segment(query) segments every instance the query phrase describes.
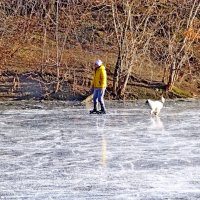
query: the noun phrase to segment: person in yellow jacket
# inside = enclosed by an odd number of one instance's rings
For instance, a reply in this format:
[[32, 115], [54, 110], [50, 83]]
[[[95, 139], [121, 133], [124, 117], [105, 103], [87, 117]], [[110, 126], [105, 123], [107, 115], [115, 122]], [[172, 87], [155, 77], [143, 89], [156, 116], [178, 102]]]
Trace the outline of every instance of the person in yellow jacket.
[[[95, 63], [95, 71], [93, 81], [93, 100], [94, 106], [93, 110], [90, 111], [90, 114], [96, 113], [101, 114], [106, 114], [106, 112], [104, 100], [104, 96], [107, 85], [107, 75], [106, 71], [105, 66], [104, 66], [102, 61], [98, 59]], [[101, 109], [99, 112], [98, 109], [98, 102], [100, 105]]]

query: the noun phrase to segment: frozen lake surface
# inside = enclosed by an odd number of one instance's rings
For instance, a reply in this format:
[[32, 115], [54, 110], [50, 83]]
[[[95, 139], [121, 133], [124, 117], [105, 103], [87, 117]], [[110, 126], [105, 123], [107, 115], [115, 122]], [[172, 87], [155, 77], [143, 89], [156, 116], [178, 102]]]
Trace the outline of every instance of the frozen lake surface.
[[73, 106], [64, 102], [13, 102], [0, 102], [0, 199], [69, 200], [145, 200], [187, 200], [200, 199], [200, 101], [189, 100], [181, 101], [167, 101], [159, 117], [150, 117], [150, 111], [143, 101], [138, 101], [126, 103], [116, 103], [106, 102], [108, 114], [104, 115], [88, 115], [89, 108], [81, 106]]

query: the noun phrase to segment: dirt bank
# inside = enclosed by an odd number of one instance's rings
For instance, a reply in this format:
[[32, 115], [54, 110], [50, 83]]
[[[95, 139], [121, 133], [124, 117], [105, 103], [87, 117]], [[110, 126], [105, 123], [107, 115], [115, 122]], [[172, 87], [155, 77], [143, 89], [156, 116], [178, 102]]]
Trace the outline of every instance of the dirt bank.
[[[56, 82], [52, 79], [54, 81], [50, 81], [50, 78], [46, 76], [46, 78], [42, 77], [39, 73], [26, 73], [20, 74], [10, 73], [6, 72], [1, 75], [0, 92], [0, 101], [13, 100], [57, 100], [74, 101], [72, 100], [82, 101], [88, 97], [91, 93], [90, 90], [91, 86], [89, 80], [84, 83], [83, 81], [75, 82], [69, 79], [62, 80], [60, 84], [60, 89], [55, 93]], [[145, 99], [150, 98], [154, 99], [158, 99], [163, 93], [166, 98], [200, 98], [200, 92], [199, 88], [191, 84], [185, 82], [175, 86], [172, 91], [169, 92], [159, 89], [141, 86], [128, 84], [124, 97], [120, 98], [124, 100]], [[106, 91], [105, 98], [111, 100], [116, 98], [112, 94], [111, 81], [109, 81], [109, 86]], [[108, 79], [111, 80], [111, 77]]]

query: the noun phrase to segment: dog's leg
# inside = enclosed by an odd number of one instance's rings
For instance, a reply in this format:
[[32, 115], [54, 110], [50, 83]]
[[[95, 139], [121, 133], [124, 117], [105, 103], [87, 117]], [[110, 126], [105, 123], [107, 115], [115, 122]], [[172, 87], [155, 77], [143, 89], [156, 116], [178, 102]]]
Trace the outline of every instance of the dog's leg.
[[160, 109], [157, 109], [155, 113], [156, 116], [158, 116], [160, 112]]

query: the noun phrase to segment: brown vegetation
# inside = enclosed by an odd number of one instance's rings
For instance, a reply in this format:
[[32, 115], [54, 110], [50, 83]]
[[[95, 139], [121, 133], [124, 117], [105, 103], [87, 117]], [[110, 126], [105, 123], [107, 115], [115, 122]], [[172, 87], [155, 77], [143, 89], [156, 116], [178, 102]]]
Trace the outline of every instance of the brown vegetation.
[[[52, 0], [48, 1], [40, 0], [1, 0], [0, 5], [0, 56], [1, 60], [0, 67], [0, 98], [9, 98], [25, 99], [23, 98], [50, 99], [54, 98], [61, 99], [81, 99], [90, 94], [93, 63], [99, 57], [105, 62], [109, 77], [108, 95], [114, 98], [145, 98], [149, 96], [159, 95], [164, 92], [169, 96], [181, 96], [178, 91], [187, 91], [188, 96], [198, 96], [200, 92], [200, 14], [200, 1], [176, 0], [172, 1], [168, 0], [139, 0], [135, 1], [121, 0], [104, 0], [100, 1], [82, 0]], [[180, 90], [173, 89], [178, 87]]]

